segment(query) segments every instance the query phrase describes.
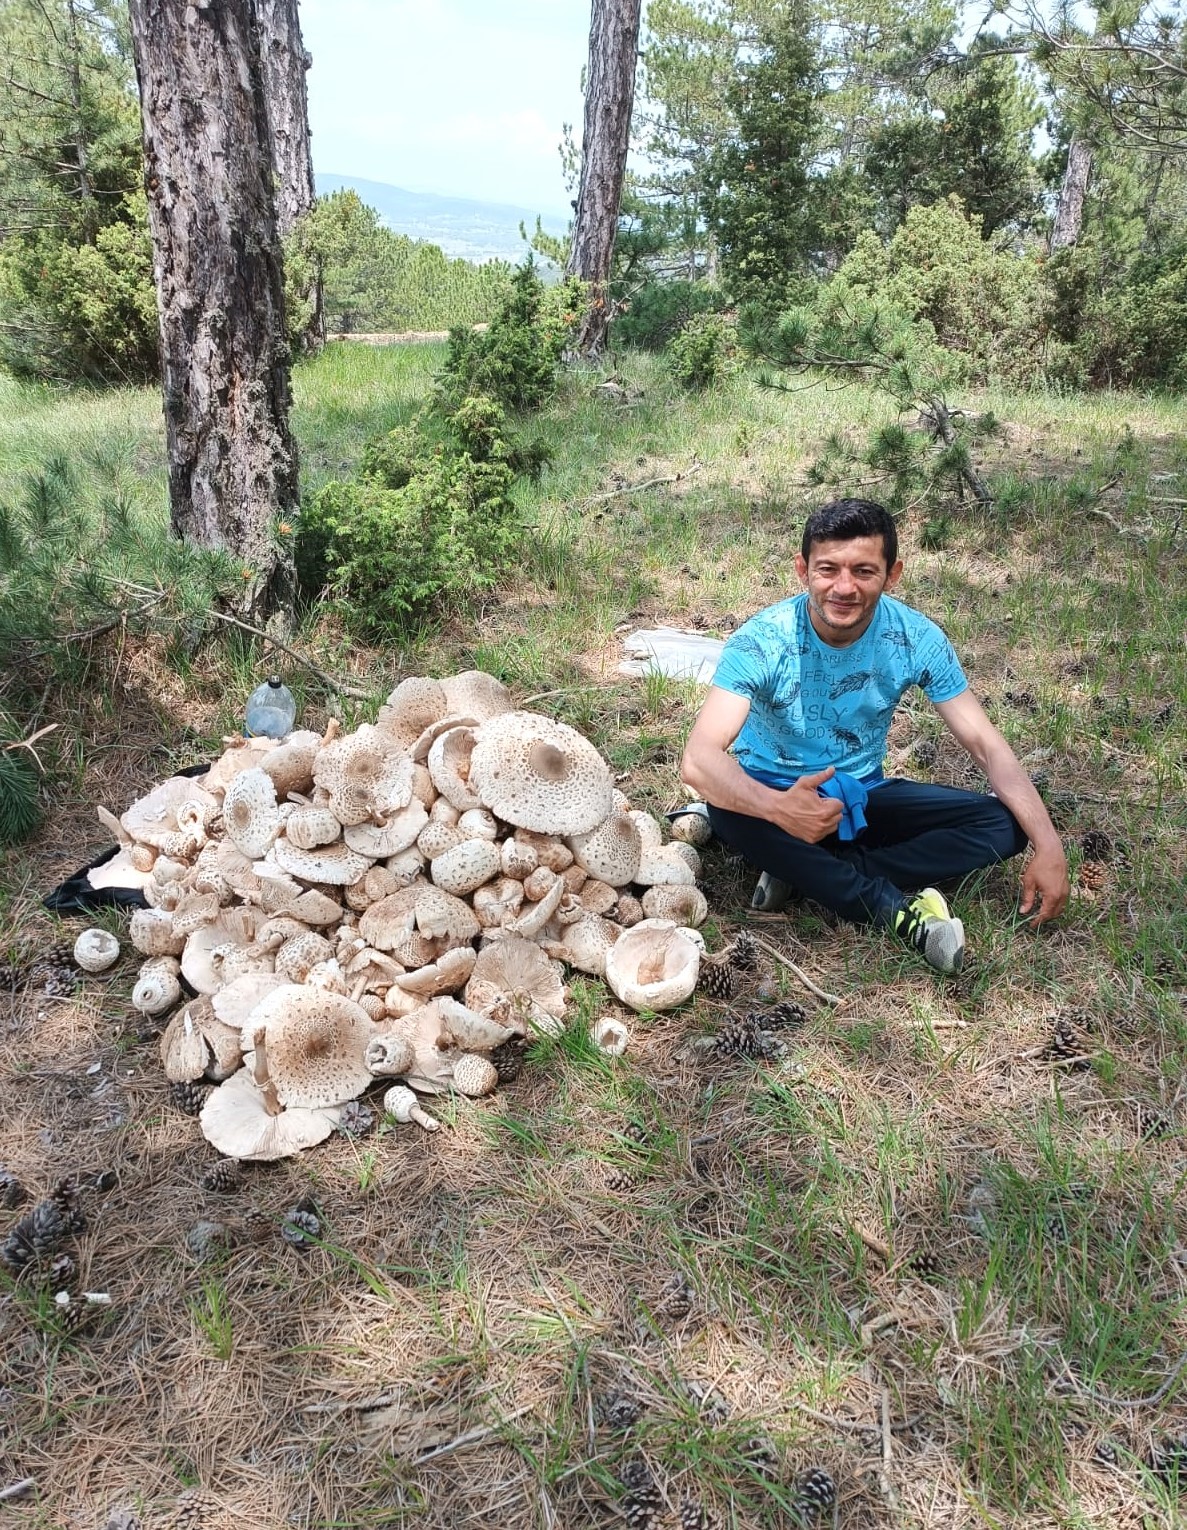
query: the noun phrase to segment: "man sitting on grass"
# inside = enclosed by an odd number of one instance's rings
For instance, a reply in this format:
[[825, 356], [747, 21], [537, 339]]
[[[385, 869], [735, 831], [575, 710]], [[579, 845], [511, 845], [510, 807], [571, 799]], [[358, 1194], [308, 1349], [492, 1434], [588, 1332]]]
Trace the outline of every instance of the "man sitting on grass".
[[[1040, 798], [1017, 758], [972, 693], [951, 644], [936, 623], [890, 596], [902, 573], [894, 521], [881, 504], [844, 498], [810, 515], [795, 568], [805, 592], [758, 613], [730, 636], [683, 755], [682, 778], [707, 801], [713, 830], [763, 872], [754, 900], [756, 908], [780, 909], [794, 891], [851, 920], [892, 930], [943, 974], [961, 970], [965, 931], [933, 884], [1018, 855], [1030, 842], [1034, 852], [1022, 874], [1021, 914], [1036, 926], [1060, 914], [1069, 891], [1065, 852]], [[882, 776], [887, 736], [895, 707], [912, 684], [923, 690], [952, 734], [984, 771], [994, 796]]]

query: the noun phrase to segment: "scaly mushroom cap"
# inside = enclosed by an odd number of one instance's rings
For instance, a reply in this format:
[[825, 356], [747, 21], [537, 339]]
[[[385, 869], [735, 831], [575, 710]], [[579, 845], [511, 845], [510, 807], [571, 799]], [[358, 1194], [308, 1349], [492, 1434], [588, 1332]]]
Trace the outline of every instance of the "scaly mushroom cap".
[[100, 928], [91, 928], [84, 931], [77, 937], [73, 950], [74, 963], [83, 971], [95, 974], [105, 971], [118, 960], [120, 953], [119, 942], [115, 936]]
[[316, 1108], [339, 1104], [356, 1097], [372, 1080], [364, 1059], [365, 1050], [375, 1031], [367, 1012], [344, 995], [302, 987], [279, 989], [264, 998], [253, 1012], [250, 1025], [252, 1040], [258, 1048], [261, 1036], [266, 1047], [266, 1069], [282, 1104]]
[[[499, 1018], [501, 1023], [507, 1023], [497, 1011], [509, 1001], [536, 1005], [548, 1014], [558, 1019], [564, 1015], [566, 991], [559, 967], [533, 941], [513, 935], [504, 935], [479, 951], [472, 973], [465, 988], [464, 1001], [470, 1009]], [[520, 1023], [520, 1033], [527, 1027]]]
[[204, 997], [190, 1001], [175, 1012], [161, 1036], [160, 1053], [166, 1079], [173, 1083], [193, 1082], [204, 1076], [212, 1054], [200, 1022], [205, 1013], [211, 1013], [209, 1003]]
[[673, 840], [686, 843], [696, 847], [701, 847], [709, 843], [713, 836], [712, 828], [707, 816], [701, 812], [688, 812], [677, 816], [671, 820], [671, 833]]
[[501, 861], [498, 846], [485, 839], [468, 839], [432, 860], [430, 868], [430, 875], [435, 885], [456, 896], [465, 896], [499, 875], [501, 868]]
[[246, 1161], [273, 1161], [287, 1157], [323, 1141], [332, 1133], [339, 1119], [340, 1111], [337, 1107], [309, 1109], [294, 1106], [271, 1115], [264, 1095], [246, 1069], [241, 1069], [210, 1093], [199, 1115], [199, 1122], [204, 1136], [220, 1153]]
[[270, 777], [257, 767], [239, 773], [228, 786], [223, 803], [224, 822], [226, 835], [244, 855], [253, 858], [262, 857], [273, 843], [280, 825], [275, 787]]
[[380, 710], [377, 725], [381, 731], [393, 738], [401, 748], [408, 750], [426, 727], [447, 715], [450, 711], [444, 688], [440, 682], [432, 678], [409, 677], [395, 687]]
[[261, 736], [249, 738], [241, 737], [230, 741], [224, 738], [224, 743], [230, 745], [199, 781], [204, 790], [219, 797], [237, 774], [244, 770], [260, 766], [265, 755], [279, 748], [277, 741]]
[[312, 774], [314, 761], [321, 746], [321, 736], [314, 731], [300, 730], [290, 734], [284, 742], [265, 754], [259, 765], [273, 781], [278, 798], [282, 800], [291, 793], [307, 793], [313, 785]]
[[639, 827], [630, 815], [615, 811], [610, 813], [601, 824], [589, 833], [570, 837], [568, 843], [578, 864], [592, 876], [612, 887], [622, 887], [633, 881], [638, 870], [642, 853], [642, 842]]
[[696, 985], [703, 943], [695, 931], [686, 930], [667, 920], [644, 920], [621, 936], [607, 954], [605, 975], [608, 986], [622, 1002], [639, 1011], [661, 1011], [676, 1007], [691, 995]]
[[518, 916], [524, 900], [523, 883], [509, 877], [502, 877], [479, 888], [473, 894], [472, 904], [476, 916], [484, 929], [496, 929]]
[[372, 725], [363, 724], [353, 733], [334, 740], [319, 751], [314, 766], [314, 781], [329, 793], [329, 807], [344, 825], [358, 824], [376, 815], [382, 818], [407, 806], [412, 796], [412, 759], [392, 738]]
[[185, 937], [178, 935], [174, 929], [172, 915], [166, 909], [136, 909], [130, 918], [129, 937], [136, 950], [147, 956], [176, 955], [180, 953], [185, 943]]
[[465, 1096], [480, 1097], [491, 1093], [498, 1085], [498, 1071], [489, 1059], [478, 1054], [468, 1053], [460, 1056], [453, 1062], [452, 1081], [455, 1090]]
[[225, 964], [215, 957], [215, 952], [224, 946], [246, 950], [253, 942], [262, 917], [255, 909], [243, 906], [233, 906], [220, 910], [218, 918], [203, 926], [187, 938], [181, 960], [182, 974], [190, 987], [199, 993], [211, 994], [217, 991], [229, 977], [221, 969]]
[[467, 838], [485, 839], [493, 843], [499, 839], [499, 826], [493, 814], [488, 809], [481, 807], [464, 811], [459, 818], [457, 826]]
[[372, 863], [371, 859], [351, 849], [342, 841], [313, 850], [302, 850], [282, 836], [276, 841], [272, 852], [279, 867], [293, 876], [311, 882], [344, 886], [357, 882]]
[[458, 991], [463, 987], [473, 971], [477, 955], [471, 946], [460, 946], [445, 952], [433, 963], [423, 968], [396, 976], [394, 982], [400, 989], [424, 999]]
[[121, 827], [130, 838], [140, 843], [161, 848], [168, 837], [178, 832], [177, 810], [188, 801], [197, 800], [213, 811], [217, 809], [217, 801], [190, 777], [172, 777], [161, 783], [145, 796], [132, 804], [120, 818]]
[[412, 1043], [406, 1035], [389, 1032], [385, 1030], [372, 1036], [365, 1049], [364, 1060], [371, 1074], [377, 1077], [399, 1077], [415, 1064], [415, 1053]]
[[645, 917], [671, 920], [682, 926], [695, 928], [703, 924], [708, 916], [708, 905], [704, 894], [694, 886], [668, 884], [650, 885], [644, 893], [641, 902]]
[[330, 809], [309, 806], [295, 809], [285, 821], [285, 836], [291, 844], [302, 850], [311, 850], [334, 843], [343, 834], [343, 827]]
[[131, 996], [133, 1007], [146, 1016], [154, 1016], [163, 1013], [177, 1004], [181, 997], [181, 989], [178, 977], [178, 964], [176, 958], [167, 956], [152, 957], [143, 964]]
[[481, 799], [469, 781], [471, 758], [477, 736], [471, 727], [455, 727], [439, 734], [434, 740], [427, 755], [427, 765], [431, 778], [439, 793], [460, 810], [465, 811], [482, 807]]
[[469, 670], [444, 678], [440, 682], [446, 698], [448, 712], [471, 715], [480, 723], [512, 710], [511, 694], [505, 685], [495, 677], [480, 670]]
[[391, 816], [383, 827], [368, 823], [346, 826], [342, 837], [349, 848], [373, 859], [387, 858], [411, 847], [428, 822], [428, 811], [420, 800], [414, 796], [406, 806]]
[[579, 971], [598, 977], [605, 977], [607, 954], [622, 933], [618, 926], [597, 915], [584, 914], [564, 928], [563, 938], [556, 942], [545, 942], [548, 955]]
[[611, 811], [613, 782], [610, 769], [592, 744], [573, 728], [530, 712], [508, 712], [481, 725], [471, 757], [469, 779], [485, 806], [506, 822], [547, 834], [581, 834], [594, 829]]
[[271, 973], [248, 973], [235, 979], [218, 990], [209, 1000], [215, 1016], [227, 1026], [242, 1030], [250, 1024], [250, 1018], [255, 1008], [266, 996], [283, 986], [287, 986], [289, 980]]
[[274, 973], [295, 983], [303, 983], [314, 966], [331, 958], [335, 951], [328, 940], [312, 931], [305, 931], [285, 941], [276, 953]]
[[646, 887], [662, 885], [694, 886], [695, 877], [685, 858], [677, 852], [692, 848], [673, 843], [659, 846], [644, 844], [638, 868], [633, 879], [637, 884]]

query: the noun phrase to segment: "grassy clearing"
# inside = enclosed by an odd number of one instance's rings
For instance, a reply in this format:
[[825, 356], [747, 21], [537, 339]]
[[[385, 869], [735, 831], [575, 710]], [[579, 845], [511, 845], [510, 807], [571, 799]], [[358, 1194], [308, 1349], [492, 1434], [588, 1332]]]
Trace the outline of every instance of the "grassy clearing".
[[[1070, 913], [1037, 937], [1015, 923], [1016, 867], [974, 878], [958, 897], [976, 961], [957, 983], [941, 983], [883, 939], [798, 908], [787, 918], [749, 915], [750, 873], [715, 850], [705, 860], [713, 947], [747, 922], [846, 999], [839, 1011], [814, 1010], [774, 1062], [707, 1062], [694, 1043], [727, 1017], [705, 997], [675, 1015], [629, 1019], [634, 1044], [615, 1065], [591, 1053], [583, 1028], [611, 1007], [599, 984], [576, 983], [571, 1029], [535, 1050], [521, 1078], [484, 1102], [447, 1102], [435, 1137], [391, 1128], [253, 1171], [232, 1196], [200, 1188], [211, 1152], [167, 1099], [154, 1043], [128, 1016], [131, 961], [66, 1000], [0, 993], [4, 1163], [40, 1195], [59, 1174], [114, 1169], [115, 1187], [88, 1197], [90, 1229], [77, 1245], [81, 1289], [110, 1291], [113, 1307], [77, 1337], [64, 1334], [45, 1289], [27, 1280], [0, 1287], [2, 1478], [35, 1478], [39, 1497], [7, 1513], [28, 1527], [93, 1526], [122, 1504], [159, 1526], [187, 1492], [210, 1496], [201, 1524], [594, 1526], [621, 1523], [619, 1472], [643, 1456], [673, 1514], [688, 1497], [737, 1527], [787, 1526], [799, 1474], [823, 1466], [838, 1481], [840, 1526], [1169, 1527], [1184, 1522], [1187, 1470], [1169, 1465], [1164, 1442], [1187, 1428], [1187, 1217], [1184, 1210], [1187, 923], [1183, 908], [1187, 701], [1182, 406], [1142, 399], [989, 398], [1007, 428], [990, 468], [1001, 490], [992, 511], [923, 506], [905, 523], [905, 595], [947, 626], [991, 711], [1042, 784], [1078, 875]], [[359, 648], [327, 617], [300, 640], [322, 666], [374, 682], [377, 701], [402, 673], [485, 666], [599, 743], [637, 803], [661, 810], [679, 799], [674, 767], [697, 701], [692, 687], [617, 676], [619, 631], [660, 621], [721, 633], [789, 588], [809, 459], [829, 430], [866, 428], [885, 407], [864, 391], [761, 394], [744, 378], [701, 400], [676, 397], [656, 366], [631, 359], [616, 395], [575, 374], [539, 422], [557, 462], [523, 504], [533, 528], [516, 574], [475, 608], [388, 651]], [[121, 805], [173, 766], [199, 758], [230, 725], [263, 662], [247, 650], [113, 644], [81, 657], [77, 692], [45, 695], [40, 717], [59, 721], [48, 833], [2, 863], [2, 946], [52, 935], [36, 896], [104, 843], [90, 804]], [[163, 517], [158, 406], [148, 393], [82, 399], [11, 390], [0, 414], [0, 486], [67, 451], [88, 494], [114, 474]], [[440, 351], [338, 347], [296, 374], [297, 425], [309, 484], [356, 462], [365, 437], [404, 418], [428, 383]], [[905, 707], [892, 735], [892, 768], [929, 779], [973, 779], [923, 704]], [[321, 1208], [323, 1239], [303, 1254], [277, 1236], [284, 1211], [306, 1195]], [[731, 1002], [739, 1010], [804, 996], [773, 966]], [[922, 550], [919, 532], [943, 508], [947, 545]], [[1050, 1054], [1057, 1019], [1078, 1038], [1072, 1058]], [[306, 684], [304, 716], [322, 721], [327, 698]]]

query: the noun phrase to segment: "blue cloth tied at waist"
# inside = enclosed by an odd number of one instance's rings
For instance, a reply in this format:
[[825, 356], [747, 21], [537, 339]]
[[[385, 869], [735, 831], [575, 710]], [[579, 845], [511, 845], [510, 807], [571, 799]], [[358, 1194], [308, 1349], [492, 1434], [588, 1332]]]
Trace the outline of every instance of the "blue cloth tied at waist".
[[[818, 795], [839, 801], [842, 807], [842, 814], [836, 832], [840, 841], [852, 841], [866, 828], [867, 820], [864, 810], [871, 791], [886, 783], [881, 771], [862, 778], [843, 771], [836, 771], [832, 777], [817, 788]], [[800, 777], [776, 777], [769, 774], [750, 770], [749, 775], [765, 784], [778, 789], [789, 789]]]

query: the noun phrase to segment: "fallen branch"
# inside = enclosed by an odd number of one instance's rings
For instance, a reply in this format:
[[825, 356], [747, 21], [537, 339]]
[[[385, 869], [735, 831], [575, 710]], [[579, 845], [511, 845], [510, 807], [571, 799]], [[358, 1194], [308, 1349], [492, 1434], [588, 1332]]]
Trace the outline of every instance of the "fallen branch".
[[291, 658], [338, 694], [361, 700], [372, 700], [375, 691], [342, 681], [322, 670], [304, 656], [267, 632], [226, 613], [210, 609], [207, 614], [213, 618], [268, 642]]
[[1156, 535], [1157, 528], [1149, 525], [1134, 527], [1125, 526], [1106, 510], [1090, 506], [1087, 511], [1089, 515], [1106, 521], [1119, 535], [1144, 540]]
[[29, 1496], [36, 1491], [36, 1479], [28, 1478], [14, 1482], [0, 1490], [0, 1502], [8, 1502], [18, 1500]]
[[774, 959], [794, 974], [801, 983], [822, 1002], [835, 1007], [843, 1003], [842, 997], [823, 990], [796, 964], [775, 947], [761, 937], [751, 932], [753, 942]]
[[892, 1455], [892, 1435], [890, 1417], [890, 1397], [888, 1388], [883, 1387], [881, 1393], [881, 1419], [882, 1457], [879, 1477], [881, 1491], [891, 1509], [897, 1509], [899, 1504], [898, 1496], [890, 1474]]
[[581, 502], [577, 508], [584, 509], [617, 497], [683, 481], [697, 473], [703, 468], [703, 463], [695, 459], [689, 468], [671, 475], [664, 476], [632, 484], [627, 484], [595, 495]]
[[1157, 1389], [1150, 1395], [1134, 1398], [1124, 1398], [1102, 1393], [1082, 1384], [1063, 1360], [1063, 1369], [1070, 1382], [1079, 1394], [1103, 1406], [1129, 1410], [1157, 1406], [1169, 1393], [1187, 1363], [1187, 1350], [1180, 1356]]
[[40, 769], [44, 772], [45, 767], [33, 746], [35, 742], [57, 728], [60, 724], [50, 723], [37, 730], [24, 739], [11, 742], [2, 746], [1, 752], [7, 752], [22, 748], [28, 750]]
[[430, 1461], [464, 1448], [497, 1434], [507, 1425], [525, 1414], [533, 1411], [534, 1405], [526, 1405], [516, 1410], [495, 1424], [473, 1428], [443, 1445], [435, 1447], [413, 1458], [413, 1465], [420, 1466]]

